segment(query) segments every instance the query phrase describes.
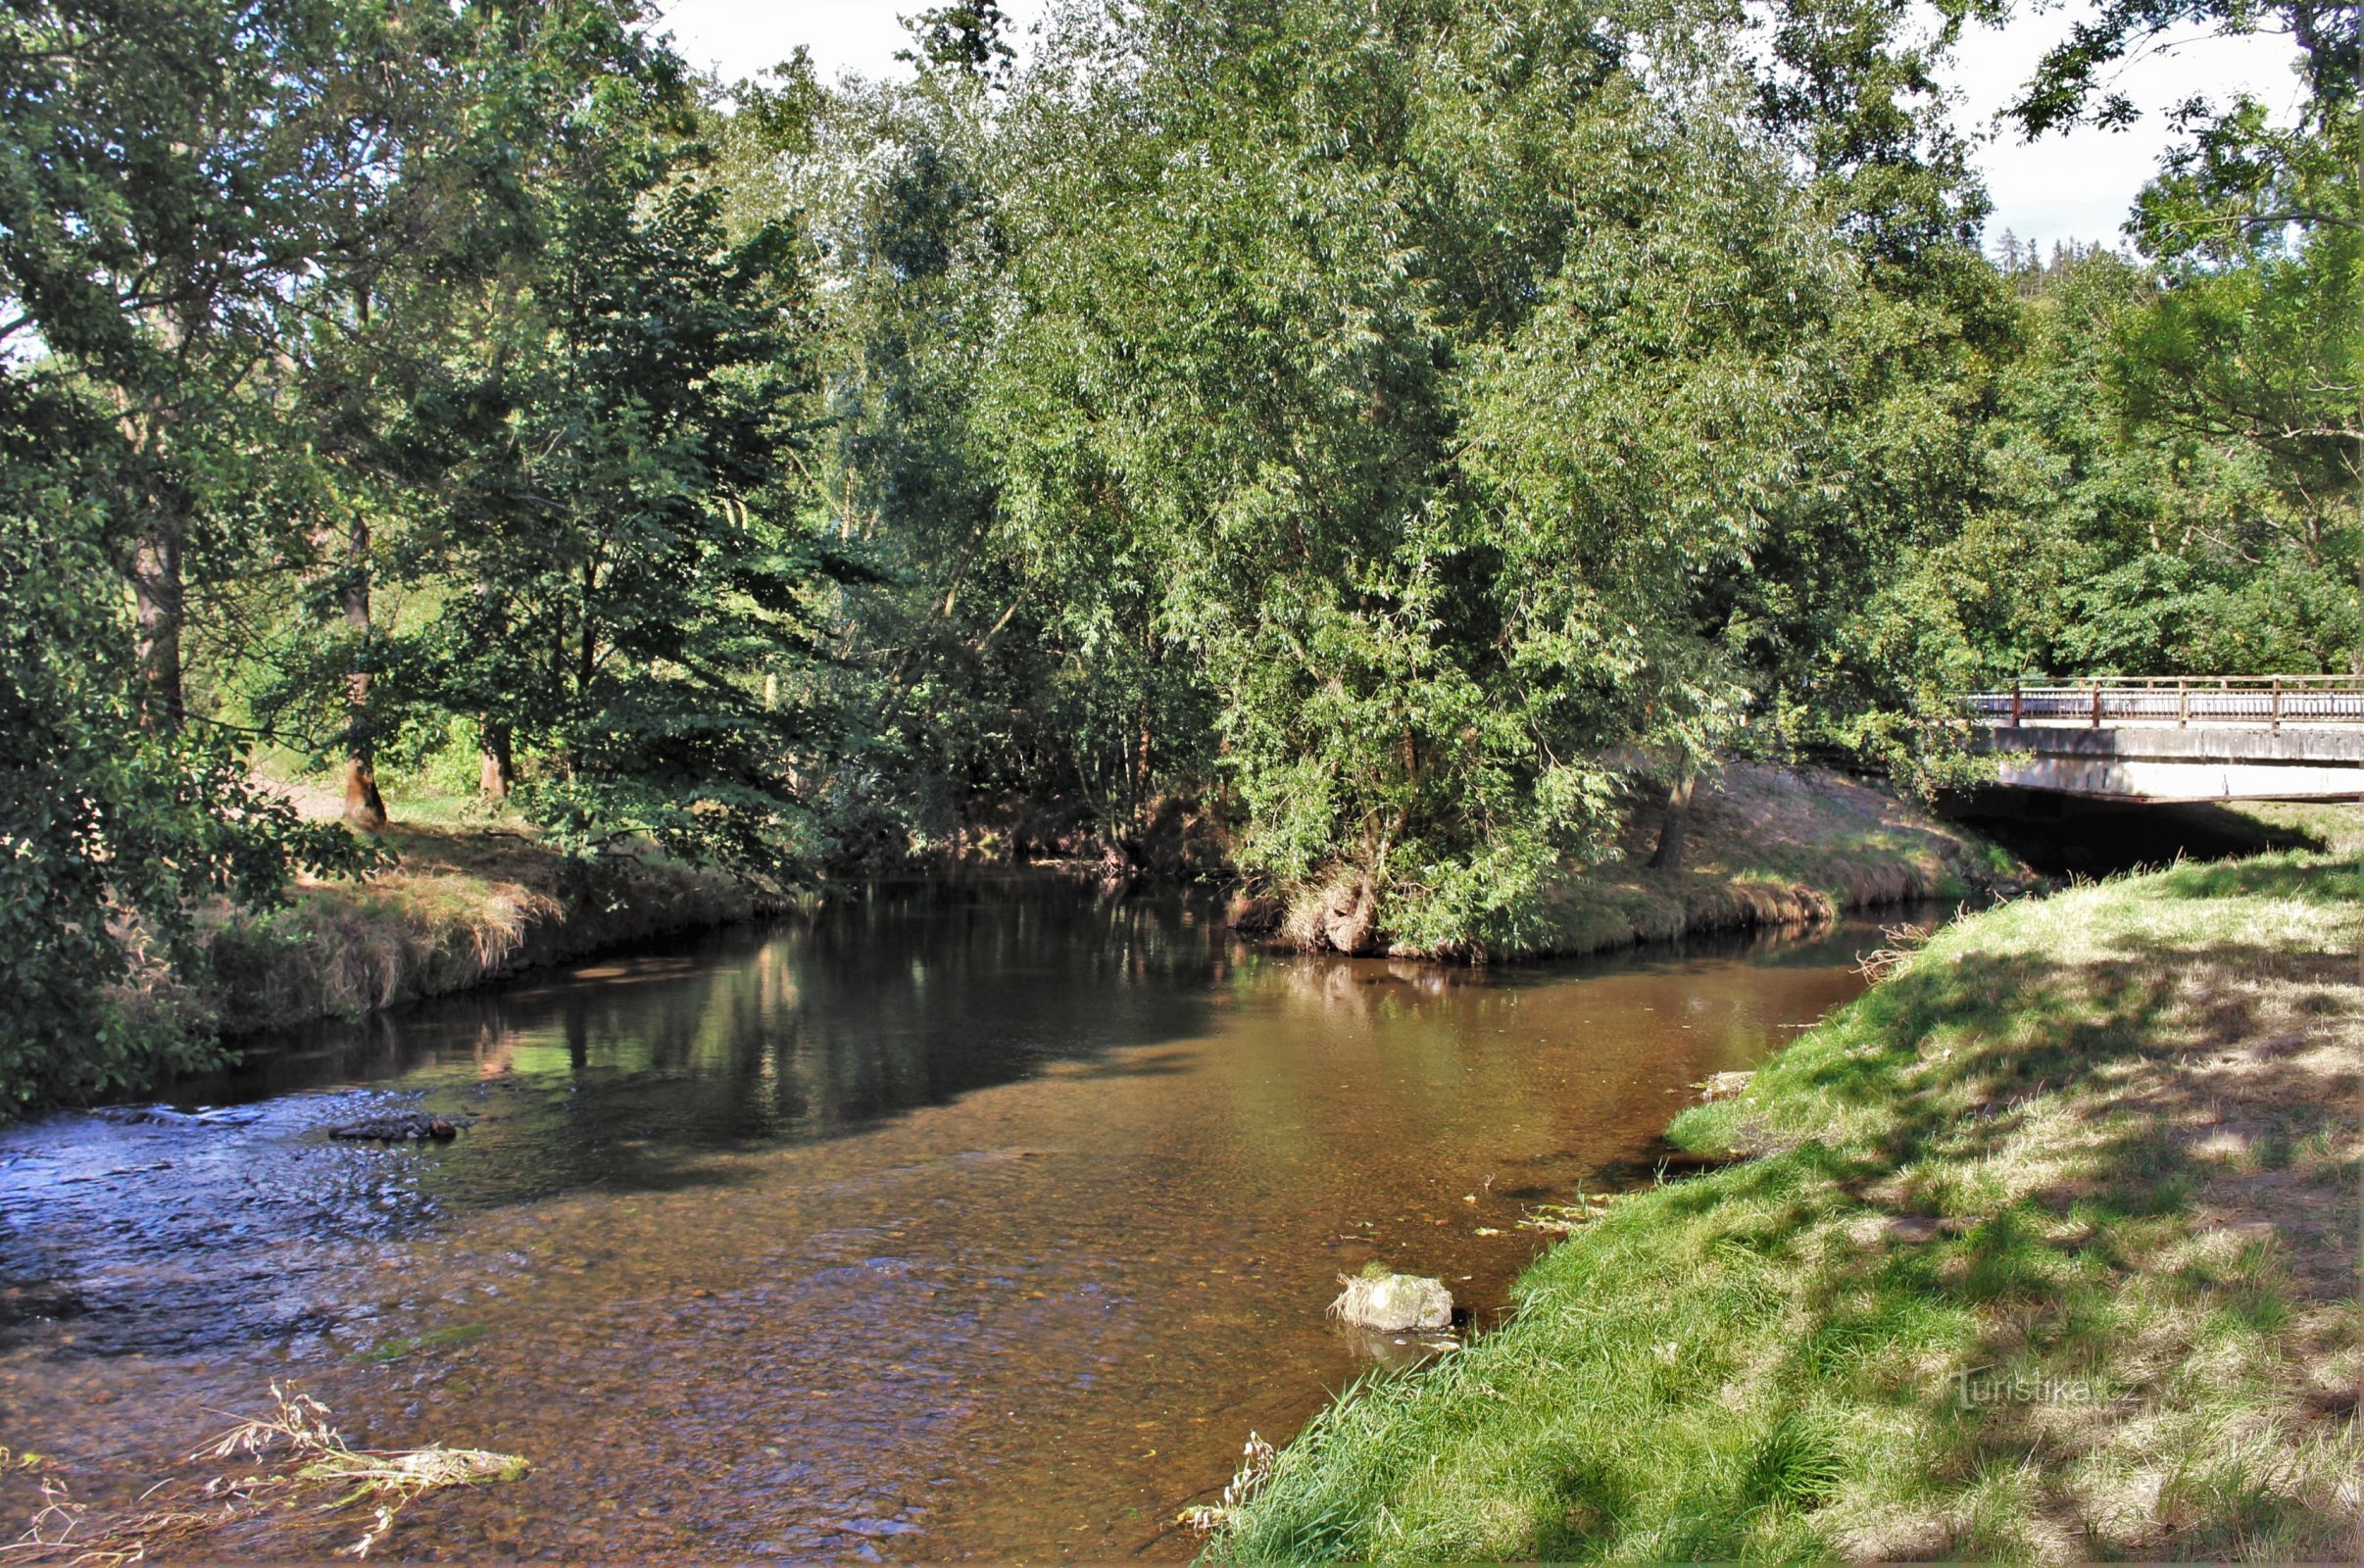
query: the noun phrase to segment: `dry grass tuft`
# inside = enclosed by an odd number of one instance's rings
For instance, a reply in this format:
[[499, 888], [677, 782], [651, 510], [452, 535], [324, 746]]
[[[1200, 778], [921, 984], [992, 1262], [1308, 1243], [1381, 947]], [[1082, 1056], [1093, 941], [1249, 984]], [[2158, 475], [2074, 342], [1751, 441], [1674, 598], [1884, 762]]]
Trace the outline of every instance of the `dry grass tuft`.
[[1885, 946], [1858, 956], [1855, 969], [1868, 983], [1876, 985], [1902, 972], [1934, 932], [1935, 927], [1908, 923], [1881, 927]]
[[1241, 1464], [1225, 1488], [1218, 1503], [1195, 1505], [1182, 1511], [1176, 1521], [1182, 1528], [1207, 1536], [1222, 1528], [1269, 1482], [1277, 1456], [1274, 1446], [1252, 1431], [1244, 1446]]

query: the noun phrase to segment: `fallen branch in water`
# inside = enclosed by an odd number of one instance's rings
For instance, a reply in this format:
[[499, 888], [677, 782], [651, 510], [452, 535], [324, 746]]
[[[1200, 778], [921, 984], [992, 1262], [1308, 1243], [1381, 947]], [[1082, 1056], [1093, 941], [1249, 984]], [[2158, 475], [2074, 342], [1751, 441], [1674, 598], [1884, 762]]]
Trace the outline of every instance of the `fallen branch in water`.
[[446, 1448], [435, 1445], [413, 1450], [354, 1449], [328, 1422], [328, 1408], [307, 1396], [272, 1387], [272, 1410], [238, 1422], [190, 1457], [191, 1462], [228, 1460], [271, 1461], [272, 1468], [246, 1476], [216, 1475], [196, 1486], [194, 1495], [174, 1500], [187, 1483], [168, 1478], [142, 1494], [142, 1511], [93, 1517], [88, 1505], [74, 1503], [63, 1482], [46, 1475], [41, 1483], [45, 1501], [25, 1537], [0, 1548], [6, 1563], [65, 1564], [69, 1568], [120, 1568], [146, 1560], [151, 1549], [182, 1545], [205, 1534], [259, 1514], [274, 1500], [293, 1506], [292, 1494], [310, 1486], [334, 1486], [341, 1494], [315, 1508], [315, 1514], [332, 1514], [361, 1504], [372, 1510], [369, 1525], [341, 1554], [363, 1559], [388, 1536], [403, 1508], [422, 1494], [449, 1487], [520, 1479], [531, 1467], [524, 1458], [486, 1450]]

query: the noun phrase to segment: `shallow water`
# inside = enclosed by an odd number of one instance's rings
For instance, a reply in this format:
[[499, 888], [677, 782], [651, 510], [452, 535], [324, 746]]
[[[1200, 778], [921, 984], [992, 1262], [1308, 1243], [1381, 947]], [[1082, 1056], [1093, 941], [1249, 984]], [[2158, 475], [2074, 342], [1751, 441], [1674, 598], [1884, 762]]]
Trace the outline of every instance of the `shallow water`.
[[[356, 1445], [491, 1446], [535, 1460], [527, 1481], [419, 1501], [379, 1557], [1172, 1559], [1194, 1548], [1171, 1516], [1219, 1491], [1252, 1429], [1279, 1442], [1371, 1361], [1322, 1316], [1339, 1275], [1370, 1260], [1444, 1277], [1483, 1326], [1543, 1241], [1516, 1223], [1529, 1205], [1640, 1176], [1652, 1140], [1704, 1073], [1748, 1064], [1860, 987], [1849, 959], [1874, 942], [1868, 927], [1598, 963], [1450, 973], [1411, 965], [1269, 957], [1239, 948], [1192, 905], [934, 891], [836, 909], [811, 927], [728, 935], [292, 1038], [153, 1116], [64, 1115], [0, 1133], [0, 1444], [49, 1453], [84, 1500], [125, 1500], [277, 1382], [321, 1398]], [[328, 1125], [413, 1106], [470, 1121], [451, 1145], [384, 1148], [329, 1142]], [[353, 1530], [253, 1536], [236, 1552], [322, 1556]]]

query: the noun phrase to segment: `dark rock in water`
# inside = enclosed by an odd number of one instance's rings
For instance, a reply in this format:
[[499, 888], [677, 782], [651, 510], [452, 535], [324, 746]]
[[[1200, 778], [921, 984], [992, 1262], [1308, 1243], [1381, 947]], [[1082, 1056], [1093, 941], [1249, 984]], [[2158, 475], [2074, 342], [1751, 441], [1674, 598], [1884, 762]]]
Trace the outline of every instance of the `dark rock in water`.
[[329, 1137], [341, 1140], [394, 1142], [424, 1141], [447, 1141], [456, 1137], [458, 1128], [446, 1119], [416, 1112], [376, 1116], [329, 1128]]
[[20, 1324], [78, 1316], [87, 1310], [81, 1298], [71, 1287], [55, 1281], [35, 1281], [28, 1284], [0, 1286], [0, 1329]]

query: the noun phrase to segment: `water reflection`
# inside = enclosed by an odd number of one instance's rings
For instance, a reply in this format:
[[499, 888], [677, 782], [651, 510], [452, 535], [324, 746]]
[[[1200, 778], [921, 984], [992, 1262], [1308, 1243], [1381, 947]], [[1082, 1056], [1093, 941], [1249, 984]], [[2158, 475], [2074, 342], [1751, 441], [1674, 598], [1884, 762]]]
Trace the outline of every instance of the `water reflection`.
[[[66, 1116], [0, 1135], [0, 1400], [13, 1437], [80, 1465], [99, 1494], [127, 1494], [272, 1378], [301, 1383], [368, 1442], [463, 1442], [531, 1454], [540, 1468], [521, 1486], [420, 1504], [395, 1544], [410, 1555], [1171, 1556], [1171, 1511], [1223, 1478], [1248, 1429], [1283, 1435], [1363, 1362], [1320, 1315], [1339, 1274], [1373, 1259], [1442, 1275], [1486, 1317], [1536, 1244], [1519, 1212], [1638, 1155], [1705, 1072], [1746, 1064], [1857, 986], [1846, 963], [1867, 933], [1846, 929], [1816, 943], [1478, 974], [1243, 954], [1191, 904], [918, 895], [874, 898], [800, 929], [727, 936], [289, 1040], [157, 1116]], [[468, 1122], [456, 1145], [384, 1149], [329, 1143], [327, 1125], [410, 1104]]]

